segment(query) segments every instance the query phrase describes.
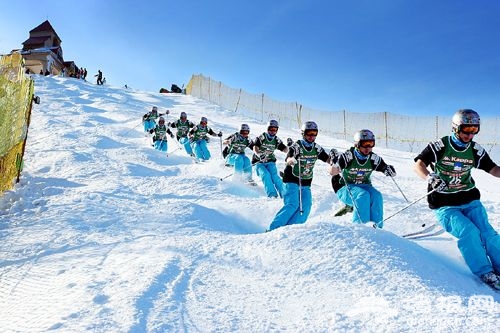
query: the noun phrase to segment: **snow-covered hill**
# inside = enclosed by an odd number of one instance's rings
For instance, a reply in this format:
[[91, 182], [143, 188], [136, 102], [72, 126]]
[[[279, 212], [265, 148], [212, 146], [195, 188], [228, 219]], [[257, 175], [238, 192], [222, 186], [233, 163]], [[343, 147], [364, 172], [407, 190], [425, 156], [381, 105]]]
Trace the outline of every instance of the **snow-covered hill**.
[[[313, 183], [313, 208], [308, 223], [263, 233], [282, 204], [281, 200], [267, 198], [257, 177], [258, 187], [248, 187], [224, 178], [233, 171], [223, 166], [219, 137], [208, 143], [214, 159], [198, 165], [171, 140], [168, 156], [152, 148], [142, 132], [140, 117], [156, 104], [161, 112], [170, 109], [169, 121], [184, 111], [196, 123], [202, 115], [208, 117], [210, 126], [227, 134], [234, 133], [242, 122], [249, 123], [252, 137], [263, 132], [266, 126], [190, 96], [173, 94], [166, 95], [91, 84], [73, 79], [36, 77], [36, 92], [42, 104], [34, 106], [21, 183], [0, 198], [0, 327], [2, 332], [270, 332], [496, 332], [500, 317], [499, 296], [470, 273], [456, 248], [456, 241], [447, 234], [413, 242], [398, 236], [434, 223], [434, 216], [423, 200], [387, 220], [384, 231], [351, 224], [350, 215], [334, 218], [333, 214], [340, 205], [331, 187], [325, 164], [318, 162]], [[375, 151], [398, 170], [396, 181], [411, 202], [425, 194], [425, 184], [412, 172], [413, 154], [376, 147]], [[497, 179], [480, 171], [474, 173], [493, 226], [500, 230], [500, 199]], [[384, 195], [386, 217], [408, 205], [395, 184], [381, 174], [373, 176], [373, 183]], [[322, 136], [320, 132], [317, 142], [326, 148], [346, 149], [351, 143]], [[281, 128], [278, 136], [299, 138], [299, 130]], [[283, 154], [279, 153], [279, 169], [283, 168]]]

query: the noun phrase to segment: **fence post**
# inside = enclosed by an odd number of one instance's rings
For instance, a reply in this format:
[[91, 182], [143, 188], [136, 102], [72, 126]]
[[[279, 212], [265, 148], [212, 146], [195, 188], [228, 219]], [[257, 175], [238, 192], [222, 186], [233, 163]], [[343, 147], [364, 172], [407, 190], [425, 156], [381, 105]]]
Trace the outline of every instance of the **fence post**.
[[346, 111], [344, 108], [343, 113], [343, 126], [344, 136], [344, 140], [347, 140], [347, 126], [346, 115]]
[[261, 122], [263, 122], [264, 118], [264, 93], [262, 93], [261, 98]]
[[385, 133], [386, 149], [388, 146], [388, 121], [387, 116], [388, 118], [388, 113], [386, 112], [384, 112], [384, 119]]

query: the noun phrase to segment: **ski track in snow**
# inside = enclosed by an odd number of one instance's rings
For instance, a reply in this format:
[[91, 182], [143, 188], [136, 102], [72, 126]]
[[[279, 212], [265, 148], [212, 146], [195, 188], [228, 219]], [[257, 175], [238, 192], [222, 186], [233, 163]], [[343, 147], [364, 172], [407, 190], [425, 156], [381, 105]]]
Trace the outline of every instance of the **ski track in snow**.
[[[250, 124], [252, 137], [261, 133], [265, 126], [261, 121], [245, 118], [193, 97], [174, 94], [164, 95], [96, 85], [69, 79], [36, 76], [35, 92], [43, 100], [33, 111], [21, 182], [0, 199], [0, 326], [4, 332], [217, 332], [221, 331], [262, 332], [292, 331], [299, 332], [399, 332], [403, 331], [442, 332], [474, 331], [495, 332], [498, 325], [500, 295], [486, 287], [469, 272], [456, 248], [456, 241], [446, 233], [432, 238], [412, 241], [396, 236], [420, 230], [436, 221], [423, 200], [385, 222], [384, 231], [351, 224], [351, 214], [333, 219], [333, 214], [340, 205], [331, 187], [325, 164], [318, 162], [312, 187], [313, 205], [308, 222], [263, 233], [282, 204], [281, 200], [266, 198], [260, 180], [253, 173], [259, 187], [248, 187], [224, 178], [233, 171], [223, 166], [219, 138], [211, 138], [209, 145], [213, 158], [208, 162], [196, 164], [180, 149], [166, 156], [150, 147], [142, 131], [141, 116], [154, 105], [159, 105], [160, 112], [171, 109], [166, 121], [172, 121], [184, 110], [195, 123], [202, 116], [208, 116], [210, 127], [227, 135], [235, 131], [242, 121]], [[410, 201], [425, 194], [425, 184], [412, 173], [414, 153], [400, 152], [378, 147], [374, 150], [399, 171], [396, 180]], [[474, 172], [493, 226], [499, 231], [498, 180], [480, 172]], [[384, 195], [385, 217], [408, 205], [391, 179], [376, 173], [372, 182]], [[496, 302], [482, 311], [471, 309], [466, 300], [477, 295], [486, 295]], [[318, 136], [318, 142], [325, 148], [348, 148], [349, 142]], [[453, 308], [438, 308], [439, 300], [456, 296], [462, 301]], [[298, 130], [280, 128], [279, 136], [297, 138]], [[178, 147], [173, 140], [169, 140], [169, 152]], [[279, 169], [283, 168], [283, 154], [278, 153]]]

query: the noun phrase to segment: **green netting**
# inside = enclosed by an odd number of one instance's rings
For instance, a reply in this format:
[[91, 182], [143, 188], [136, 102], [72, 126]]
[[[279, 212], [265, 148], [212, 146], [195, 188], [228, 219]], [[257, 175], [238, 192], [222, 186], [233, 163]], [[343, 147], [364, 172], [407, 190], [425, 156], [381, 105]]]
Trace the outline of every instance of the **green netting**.
[[33, 80], [24, 74], [23, 69], [23, 59], [19, 54], [4, 56], [0, 59], [0, 174], [2, 175], [0, 183], [0, 192], [12, 187], [13, 181], [17, 176], [22, 166], [22, 159], [24, 147], [24, 143], [26, 139], [33, 95]]

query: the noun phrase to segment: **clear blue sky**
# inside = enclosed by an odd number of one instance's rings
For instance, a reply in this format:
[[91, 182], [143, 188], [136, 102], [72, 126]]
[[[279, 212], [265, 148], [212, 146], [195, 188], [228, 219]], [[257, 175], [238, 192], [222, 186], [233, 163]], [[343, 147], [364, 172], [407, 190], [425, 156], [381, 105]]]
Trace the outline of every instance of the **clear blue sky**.
[[48, 18], [61, 39], [65, 60], [74, 60], [78, 66], [87, 67], [91, 78], [101, 68], [109, 84], [155, 91], [162, 87], [169, 88], [172, 83], [187, 84], [192, 74], [204, 74], [235, 88], [241, 88], [251, 93], [264, 93], [277, 100], [298, 102], [310, 107], [335, 111], [343, 109], [355, 112], [387, 111], [396, 113], [450, 115], [459, 108], [475, 108], [482, 116], [500, 116], [500, 1], [490, 0], [181, 0], [172, 1], [88, 0], [83, 1], [31, 0], [17, 2], [0, 0], [0, 54], [21, 47], [33, 28]]

